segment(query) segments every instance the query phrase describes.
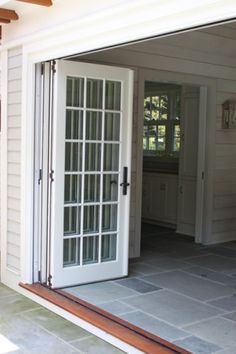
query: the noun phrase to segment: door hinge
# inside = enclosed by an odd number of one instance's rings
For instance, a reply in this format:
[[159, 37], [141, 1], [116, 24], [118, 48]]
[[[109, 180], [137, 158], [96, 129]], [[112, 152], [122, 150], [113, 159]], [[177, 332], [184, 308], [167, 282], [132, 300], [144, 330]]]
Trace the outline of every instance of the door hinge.
[[41, 278], [41, 271], [38, 271], [38, 280], [41, 284], [42, 279]]
[[39, 170], [38, 184], [40, 184], [42, 180], [42, 169]]
[[45, 67], [43, 63], [41, 65], [41, 75], [44, 75]]
[[48, 278], [48, 286], [51, 287], [52, 285], [52, 281], [51, 283], [52, 277], [52, 275], [49, 275]]
[[123, 189], [122, 193], [123, 195], [127, 195], [127, 187], [130, 186], [130, 183], [128, 183], [128, 167], [123, 167], [123, 181], [120, 185], [122, 188]]
[[205, 174], [206, 173], [202, 172], [202, 180], [204, 180], [205, 176]]
[[52, 183], [54, 180], [54, 176], [53, 178], [54, 172], [54, 170], [51, 170], [49, 174], [49, 177]]
[[54, 75], [56, 72], [56, 62], [54, 59], [51, 64], [51, 69]]

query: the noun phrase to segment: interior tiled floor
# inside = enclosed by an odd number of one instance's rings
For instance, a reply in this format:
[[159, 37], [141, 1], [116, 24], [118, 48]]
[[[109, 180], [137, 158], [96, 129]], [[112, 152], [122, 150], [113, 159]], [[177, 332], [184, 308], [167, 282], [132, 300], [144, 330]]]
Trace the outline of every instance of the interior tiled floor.
[[114, 354], [123, 353], [121, 351], [86, 331], [51, 312], [32, 301], [4, 286], [0, 284], [0, 354], [11, 354], [74, 354], [78, 353], [101, 354], [110, 353]]
[[195, 354], [206, 354], [210, 353], [229, 354], [236, 353], [236, 241], [214, 246], [203, 246], [195, 244], [192, 239], [186, 236], [178, 235], [172, 230], [150, 225], [143, 225], [142, 253], [140, 258], [130, 261], [130, 274], [128, 278], [74, 287], [65, 290], [112, 313], [167, 340], [187, 349]]

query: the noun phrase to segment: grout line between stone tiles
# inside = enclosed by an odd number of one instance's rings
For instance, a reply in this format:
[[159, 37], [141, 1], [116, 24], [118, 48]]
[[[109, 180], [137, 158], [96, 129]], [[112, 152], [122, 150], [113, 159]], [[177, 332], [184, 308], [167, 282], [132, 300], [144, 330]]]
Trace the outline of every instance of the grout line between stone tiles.
[[[205, 305], [218, 309], [222, 311], [224, 311], [224, 309], [222, 309], [207, 302], [210, 301], [214, 301], [222, 298], [229, 297], [227, 296], [228, 295], [217, 298], [206, 300], [201, 300], [194, 298], [189, 295], [184, 294], [177, 291], [171, 288], [163, 287], [162, 288], [160, 284], [159, 287], [161, 287], [161, 289], [156, 291], [161, 291], [166, 290], [178, 295], [186, 297], [194, 301], [196, 301], [204, 305]], [[146, 282], [152, 285], [154, 285], [158, 286], [158, 285], [152, 282], [145, 279]], [[140, 295], [147, 295], [152, 293], [154, 292], [149, 292], [151, 293], [139, 294]], [[234, 294], [230, 295], [233, 296]], [[143, 278], [142, 280], [144, 280]], [[235, 292], [236, 294], [236, 291]]]
[[[165, 324], [171, 326], [171, 327], [176, 329], [177, 330], [183, 331], [183, 329], [172, 323], [162, 318], [157, 317], [152, 314], [148, 313], [143, 310], [136, 308], [136, 311], [133, 312], [141, 312], [141, 313], [146, 315]], [[187, 331], [184, 332], [188, 333]]]
[[[186, 327], [199, 324], [206, 322], [213, 319], [220, 319], [229, 320], [226, 318], [222, 317], [222, 314], [218, 315], [212, 316], [209, 317], [198, 321], [192, 322], [181, 327], [182, 330], [187, 331], [188, 331], [188, 330], [184, 328]], [[229, 321], [227, 322], [234, 322], [236, 325], [236, 322], [231, 320]]]
[[[225, 273], [220, 272], [216, 270], [207, 268], [206, 266], [203, 266], [191, 263], [191, 265], [190, 269], [193, 268], [199, 268], [197, 267], [202, 268], [205, 270], [210, 271], [213, 273], [220, 275], [224, 274], [225, 276]], [[226, 274], [233, 279], [235, 279], [233, 278], [235, 277], [230, 274]], [[186, 270], [188, 269], [187, 267]]]
[[[77, 350], [77, 348], [72, 345], [74, 344], [70, 344], [70, 341], [67, 341], [63, 339], [54, 333], [44, 327], [36, 322], [33, 321], [33, 320], [26, 317], [22, 314], [21, 316], [26, 320], [30, 322], [38, 327], [47, 333], [51, 335], [60, 341], [61, 341], [65, 344], [69, 345], [71, 348], [71, 349], [75, 350], [73, 349]], [[91, 336], [86, 336], [86, 338], [89, 337]], [[70, 323], [67, 319], [66, 321]], [[76, 326], [79, 328], [82, 328], [78, 326]], [[91, 337], [93, 337], [92, 334]], [[95, 335], [94, 337], [96, 337]]]
[[[0, 300], [3, 299], [10, 297], [19, 297], [20, 294], [16, 294], [12, 293], [13, 294], [2, 295], [0, 296]], [[1, 288], [0, 290], [1, 292]]]
[[236, 295], [236, 290], [235, 293], [231, 295], [226, 295], [218, 297], [213, 299], [205, 300], [205, 303], [210, 305], [212, 305], [207, 302], [214, 301], [218, 301], [222, 299], [228, 298], [233, 296]]
[[[224, 286], [224, 287], [231, 288], [228, 284], [222, 283], [222, 282], [207, 278], [208, 277], [203, 277], [200, 275], [193, 273], [188, 272], [186, 269], [182, 269], [181, 271], [187, 274], [192, 276], [206, 281], [211, 282]], [[221, 274], [223, 273], [214, 272], [217, 274]], [[235, 288], [235, 292], [236, 294], [236, 290]]]
[[86, 339], [92, 338], [97, 336], [93, 335], [90, 335], [92, 334], [86, 336], [76, 339], [74, 339], [68, 342], [71, 343], [73, 346], [73, 343], [85, 340]]

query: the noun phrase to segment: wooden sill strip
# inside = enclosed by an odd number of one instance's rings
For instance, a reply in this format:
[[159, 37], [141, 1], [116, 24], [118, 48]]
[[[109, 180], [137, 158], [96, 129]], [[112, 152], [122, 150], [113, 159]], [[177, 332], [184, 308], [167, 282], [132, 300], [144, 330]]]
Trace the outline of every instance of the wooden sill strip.
[[191, 353], [177, 346], [130, 323], [101, 309], [62, 290], [52, 290], [38, 283], [32, 284], [26, 284], [20, 283], [19, 285], [23, 288], [37, 295], [87, 322], [95, 326], [126, 343], [147, 354], [191, 354]]

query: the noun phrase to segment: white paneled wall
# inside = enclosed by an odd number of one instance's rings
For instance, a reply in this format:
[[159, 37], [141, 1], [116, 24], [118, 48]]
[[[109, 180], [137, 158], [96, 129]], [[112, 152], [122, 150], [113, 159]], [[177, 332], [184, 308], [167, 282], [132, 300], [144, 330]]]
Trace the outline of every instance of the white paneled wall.
[[[172, 73], [182, 74], [182, 82], [185, 83], [185, 75], [192, 75], [193, 81], [199, 82], [198, 76], [202, 78], [208, 78], [217, 86], [217, 93], [213, 90], [209, 95], [217, 101], [215, 121], [215, 125], [209, 133], [213, 138], [214, 144], [213, 149], [211, 178], [213, 178], [214, 188], [210, 198], [212, 210], [210, 224], [210, 233], [208, 237], [208, 243], [221, 242], [236, 238], [236, 130], [222, 130], [221, 125], [221, 117], [222, 113], [221, 104], [228, 99], [236, 99], [236, 24], [208, 29], [150, 41], [92, 55], [86, 56], [84, 60], [102, 62], [108, 64], [132, 67], [138, 75], [147, 69], [163, 71], [169, 79]], [[137, 182], [137, 172], [136, 167], [141, 156], [137, 156], [137, 121], [143, 118], [138, 116], [137, 112], [134, 108], [133, 146], [132, 181], [132, 198], [130, 226], [130, 255], [134, 254], [136, 237], [135, 233], [138, 229], [139, 219], [139, 207], [136, 202], [139, 191], [142, 187]], [[138, 98], [136, 93], [134, 99], [135, 105]]]
[[217, 108], [216, 131], [216, 144], [215, 149], [216, 157], [215, 164], [214, 187], [214, 198], [213, 221], [213, 225], [212, 230], [214, 239], [218, 240], [225, 239], [236, 239], [236, 229], [236, 129], [222, 129], [222, 103], [228, 99], [236, 100], [236, 79], [234, 80], [217, 80]]
[[15, 48], [8, 51], [8, 105], [7, 109], [8, 113], [7, 126], [7, 255], [6, 260], [8, 268], [20, 274], [20, 246], [21, 242], [20, 233], [21, 201], [21, 101], [22, 59], [21, 48]]

